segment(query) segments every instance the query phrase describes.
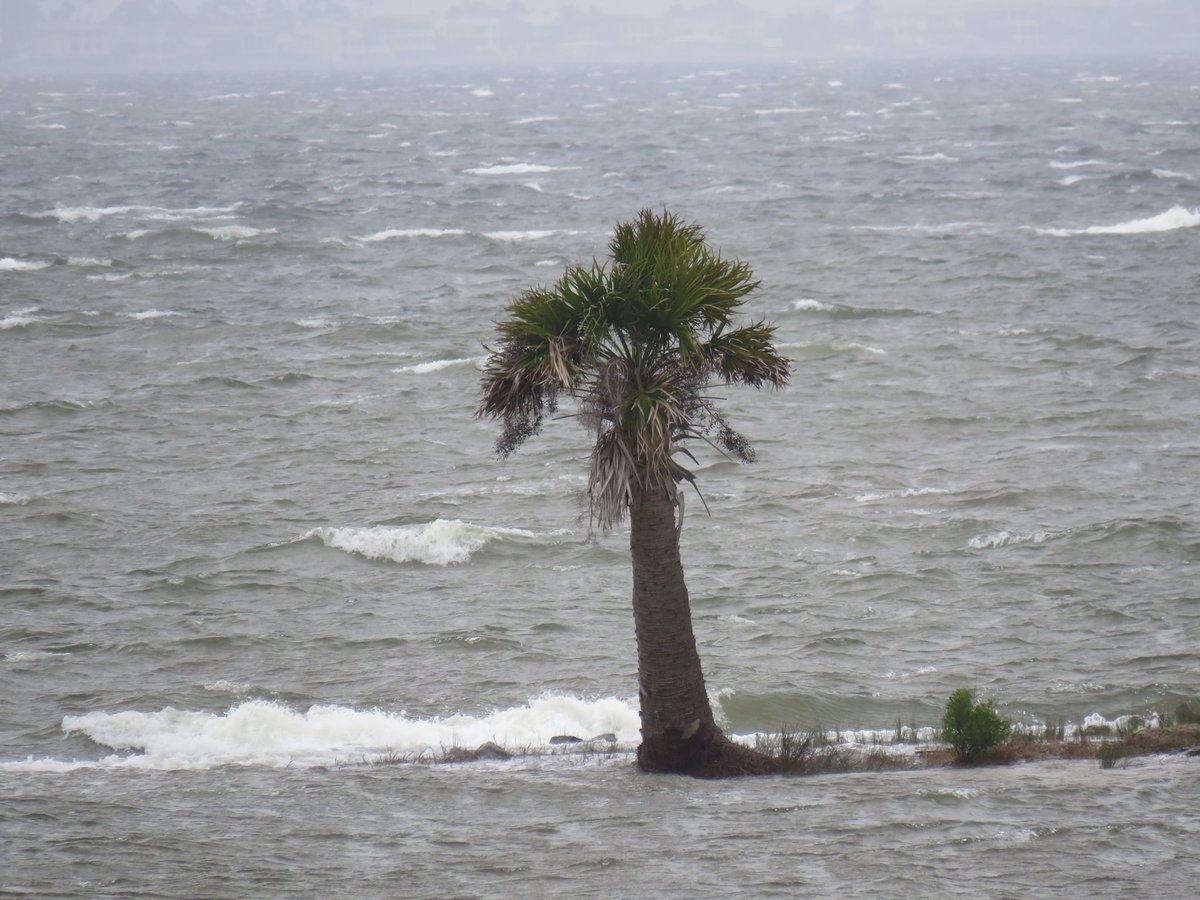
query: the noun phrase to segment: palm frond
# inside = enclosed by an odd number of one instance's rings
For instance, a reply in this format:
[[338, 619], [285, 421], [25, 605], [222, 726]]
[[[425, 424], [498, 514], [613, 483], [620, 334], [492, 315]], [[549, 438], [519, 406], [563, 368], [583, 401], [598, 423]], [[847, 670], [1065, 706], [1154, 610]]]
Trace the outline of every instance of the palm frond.
[[778, 388], [785, 386], [790, 376], [791, 362], [776, 351], [773, 341], [775, 330], [774, 326], [761, 322], [718, 333], [709, 339], [706, 349], [706, 356], [713, 370], [727, 383], [741, 383], [756, 387], [768, 385]]
[[634, 220], [617, 224], [609, 244], [609, 262], [567, 267], [554, 285], [526, 290], [511, 302], [497, 328], [498, 343], [485, 362], [478, 415], [501, 419], [504, 427], [496, 449], [505, 456], [538, 431], [546, 414], [555, 410], [559, 395], [574, 397], [579, 403], [579, 420], [596, 435], [589, 473], [589, 491], [596, 520], [606, 530], [622, 520], [638, 490], [665, 490], [679, 504], [678, 483], [695, 482], [693, 473], [674, 459], [688, 440], [703, 438], [747, 463], [755, 457], [748, 441], [729, 426], [705, 392], [714, 383], [783, 387], [790, 375], [790, 362], [773, 347], [774, 328], [763, 322], [738, 327], [734, 321], [745, 297], [759, 286], [749, 266], [711, 250], [701, 229], [668, 212], [642, 210]]
[[621, 433], [615, 429], [608, 429], [599, 434], [592, 452], [589, 474], [589, 492], [594, 517], [602, 530], [609, 530], [623, 519], [641, 483], [639, 467], [631, 450], [622, 439]]

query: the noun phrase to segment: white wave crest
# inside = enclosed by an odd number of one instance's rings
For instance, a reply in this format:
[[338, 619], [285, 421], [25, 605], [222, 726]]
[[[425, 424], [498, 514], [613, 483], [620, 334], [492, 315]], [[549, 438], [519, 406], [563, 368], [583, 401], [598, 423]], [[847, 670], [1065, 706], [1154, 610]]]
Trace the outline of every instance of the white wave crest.
[[1176, 206], [1156, 216], [1121, 223], [1109, 226], [1093, 226], [1082, 229], [1037, 229], [1039, 234], [1062, 237], [1085, 235], [1130, 235], [1165, 232], [1180, 229], [1200, 226], [1200, 209], [1188, 209], [1182, 206]]
[[14, 651], [3, 654], [3, 662], [17, 664], [24, 664], [72, 656], [69, 652], [25, 650], [26, 651]]
[[194, 228], [195, 231], [221, 241], [231, 241], [249, 239], [260, 235], [277, 233], [277, 229], [260, 229], [248, 226], [236, 225], [228, 225], [206, 228]]
[[968, 547], [977, 550], [985, 550], [1030, 544], [1041, 544], [1064, 536], [1067, 532], [1057, 531], [1013, 532], [1004, 530], [994, 533], [973, 537], [968, 542]]
[[465, 230], [452, 228], [448, 229], [420, 228], [413, 228], [409, 229], [386, 229], [357, 239], [364, 242], [378, 242], [403, 238], [434, 238], [450, 236], [461, 236], [467, 234]]
[[558, 121], [560, 117], [553, 115], [539, 115], [519, 119], [511, 121], [512, 125], [522, 125], [533, 124], [543, 122]]
[[829, 343], [829, 348], [835, 352], [862, 352], [874, 355], [886, 355], [887, 351], [882, 348], [867, 345], [857, 342], [834, 340]]
[[140, 209], [140, 207], [125, 206], [121, 207], [107, 207], [103, 208], [84, 206], [82, 207], [60, 207], [41, 213], [40, 216], [54, 218], [65, 224], [73, 224], [79, 222], [95, 222], [106, 216], [125, 214]]
[[806, 107], [779, 107], [773, 108], [754, 109], [754, 114], [761, 116], [771, 116], [778, 115], [799, 114], [819, 112], [818, 108]]
[[46, 261], [22, 260], [10, 257], [0, 257], [0, 272], [26, 272], [37, 271], [48, 267], [52, 264]]
[[793, 301], [791, 307], [793, 311], [818, 311], [827, 312], [836, 311], [837, 307], [811, 298], [806, 298]]
[[944, 495], [950, 493], [948, 490], [936, 488], [907, 488], [903, 489], [869, 492], [854, 496], [857, 503], [870, 503], [893, 498], [910, 498], [937, 495]]
[[540, 164], [516, 163], [512, 164], [500, 164], [489, 166], [482, 166], [464, 170], [464, 174], [486, 176], [520, 174], [540, 174], [554, 172], [578, 170], [578, 166], [552, 166]]
[[371, 559], [402, 563], [411, 562], [444, 566], [468, 561], [472, 554], [491, 542], [508, 539], [530, 539], [535, 537], [533, 532], [521, 529], [481, 526], [457, 520], [438, 519], [428, 523], [400, 526], [328, 527], [315, 529], [306, 536], [319, 538], [327, 546]]
[[1153, 175], [1157, 178], [1165, 180], [1173, 180], [1196, 181], [1195, 176], [1185, 173], [1155, 168], [1151, 170]]
[[118, 752], [92, 761], [30, 760], [0, 763], [0, 771], [63, 771], [82, 768], [120, 768], [140, 770], [203, 770], [226, 765], [309, 766], [366, 763], [395, 756], [434, 757], [454, 747], [473, 748], [491, 740], [513, 751], [548, 747], [552, 737], [565, 733], [588, 739], [601, 734], [615, 734], [620, 747], [638, 742], [639, 717], [635, 704], [615, 697], [588, 700], [552, 694], [531, 700], [528, 704], [477, 716], [461, 714], [425, 719], [376, 709], [362, 710], [337, 706], [314, 706], [304, 712], [266, 700], [247, 700], [222, 713], [167, 708], [153, 712], [96, 712], [63, 718], [62, 729], [67, 734], [80, 734]]
[[127, 206], [97, 207], [91, 206], [59, 207], [36, 214], [40, 217], [54, 218], [65, 224], [74, 224], [80, 222], [95, 222], [110, 216], [123, 216], [138, 213], [156, 219], [204, 218], [234, 212], [239, 204], [233, 206], [216, 208], [202, 207], [179, 209], [167, 209], [159, 207], [131, 205]]
[[537, 230], [517, 231], [501, 231], [485, 232], [483, 237], [502, 242], [514, 242], [537, 241], [557, 235], [574, 235], [578, 232], [567, 230]]
[[130, 318], [141, 321], [172, 317], [180, 315], [177, 311], [166, 310], [152, 309], [128, 314]]
[[31, 502], [32, 498], [28, 495], [0, 492], [0, 506], [5, 505], [13, 505], [17, 506], [24, 505]]
[[955, 163], [961, 161], [956, 157], [952, 157], [940, 152], [930, 154], [910, 154], [897, 156], [897, 159], [907, 161], [917, 161], [948, 162]]
[[31, 314], [39, 311], [39, 307], [30, 307], [16, 310], [11, 314], [0, 319], [0, 330], [4, 330], [26, 326], [44, 320]]
[[941, 235], [947, 234], [966, 229], [974, 229], [986, 227], [985, 223], [972, 221], [954, 221], [945, 223], [901, 225], [862, 225], [850, 226], [851, 230], [884, 233], [907, 233]]
[[436, 360], [398, 368], [391, 370], [397, 374], [426, 374], [455, 366], [467, 364], [475, 364], [481, 361], [483, 357], [474, 357], [470, 358], [463, 358]]

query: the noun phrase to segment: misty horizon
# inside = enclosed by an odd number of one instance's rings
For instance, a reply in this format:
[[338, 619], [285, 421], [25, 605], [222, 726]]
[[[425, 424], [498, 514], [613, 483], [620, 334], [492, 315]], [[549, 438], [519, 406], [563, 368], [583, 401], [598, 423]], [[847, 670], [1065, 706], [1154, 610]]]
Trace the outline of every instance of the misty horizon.
[[980, 0], [950, 4], [935, 0], [779, 3], [764, 0], [730, 0], [593, 5], [513, 0], [491, 3], [469, 0], [441, 7], [384, 0], [258, 0], [94, 0], [87, 2], [0, 0], [0, 74], [83, 74], [325, 68], [422, 68], [452, 65], [521, 65], [685, 63], [712, 64], [813, 59], [1045, 57], [1126, 54], [1191, 55], [1200, 45], [1200, 9], [1185, 0], [1165, 0], [1136, 5], [1125, 0], [1065, 0], [1039, 3]]

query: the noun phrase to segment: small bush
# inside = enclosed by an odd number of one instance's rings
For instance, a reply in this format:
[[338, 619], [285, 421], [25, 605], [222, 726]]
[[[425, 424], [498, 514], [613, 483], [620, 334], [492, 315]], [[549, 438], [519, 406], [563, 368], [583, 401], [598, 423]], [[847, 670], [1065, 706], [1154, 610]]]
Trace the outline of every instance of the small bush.
[[857, 772], [872, 772], [908, 768], [912, 765], [907, 756], [890, 753], [880, 748], [864, 748], [847, 746], [831, 740], [821, 727], [803, 733], [794, 728], [784, 728], [777, 734], [756, 736], [756, 749], [770, 760], [773, 772], [783, 775], [812, 775]]
[[961, 763], [974, 762], [989, 751], [996, 751], [1012, 734], [1012, 723], [998, 714], [991, 701], [975, 703], [972, 690], [961, 688], [951, 694], [946, 706], [942, 730], [943, 739], [951, 745], [957, 761]]
[[783, 728], [778, 734], [766, 736], [760, 735], [756, 737], [756, 749], [770, 758], [779, 774], [801, 774], [806, 773], [811, 762], [813, 745], [819, 739], [815, 733], [803, 735], [795, 728]]
[[1122, 742], [1105, 742], [1097, 749], [1097, 756], [1103, 769], [1111, 769], [1115, 767], [1118, 761], [1135, 754], [1133, 749]]

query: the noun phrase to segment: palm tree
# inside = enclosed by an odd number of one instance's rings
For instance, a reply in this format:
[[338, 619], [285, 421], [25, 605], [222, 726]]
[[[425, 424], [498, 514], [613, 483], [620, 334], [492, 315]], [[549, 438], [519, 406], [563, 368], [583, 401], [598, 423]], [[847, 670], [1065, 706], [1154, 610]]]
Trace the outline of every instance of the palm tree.
[[696, 647], [679, 549], [684, 504], [681, 483], [694, 483], [694, 474], [676, 458], [680, 453], [693, 460], [686, 443], [702, 439], [746, 463], [754, 459], [753, 448], [718, 412], [706, 390], [717, 384], [783, 387], [791, 366], [773, 347], [774, 327], [764, 322], [735, 326], [732, 320], [746, 296], [759, 285], [746, 263], [725, 259], [709, 247], [699, 226], [683, 223], [674, 215], [643, 210], [633, 222], [619, 223], [610, 242], [608, 263], [568, 267], [555, 285], [524, 290], [510, 304], [482, 373], [482, 399], [476, 415], [500, 419], [503, 427], [495, 449], [504, 458], [538, 432], [546, 415], [555, 412], [560, 394], [576, 399], [579, 421], [596, 434], [588, 478], [593, 517], [603, 531], [629, 517], [642, 738], [637, 761], [642, 770], [712, 775], [751, 774], [767, 771], [764, 757], [728, 739], [714, 721]]

